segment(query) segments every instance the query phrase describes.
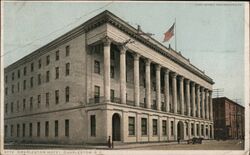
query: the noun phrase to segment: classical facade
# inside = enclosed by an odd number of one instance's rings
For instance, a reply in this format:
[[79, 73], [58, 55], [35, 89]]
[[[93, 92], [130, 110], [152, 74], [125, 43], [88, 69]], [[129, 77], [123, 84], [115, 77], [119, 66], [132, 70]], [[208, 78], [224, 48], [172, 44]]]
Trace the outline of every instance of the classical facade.
[[214, 127], [214, 134], [215, 139], [240, 139], [244, 138], [244, 131], [245, 133], [244, 126], [245, 117], [244, 112], [245, 108], [244, 107], [229, 99], [225, 97], [220, 97], [216, 98], [213, 98]]
[[135, 142], [146, 142], [175, 141], [179, 137], [184, 140], [194, 137], [202, 137], [206, 139], [213, 139], [212, 90], [213, 80], [200, 70], [191, 64], [189, 60], [185, 58], [179, 53], [170, 48], [167, 48], [151, 37], [142, 35], [134, 28], [110, 12], [104, 11], [81, 25], [9, 66], [5, 70], [5, 141], [11, 141], [41, 143], [66, 143], [75, 144], [94, 143], [98, 144], [107, 143], [109, 137], [114, 141], [120, 141], [124, 143]]

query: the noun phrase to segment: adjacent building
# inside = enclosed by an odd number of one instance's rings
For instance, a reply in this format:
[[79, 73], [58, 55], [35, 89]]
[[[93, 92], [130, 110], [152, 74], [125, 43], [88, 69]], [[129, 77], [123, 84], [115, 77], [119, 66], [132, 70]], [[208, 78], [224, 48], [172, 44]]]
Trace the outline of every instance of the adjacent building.
[[191, 64], [189, 60], [171, 48], [167, 48], [153, 38], [143, 35], [137, 30], [121, 19], [108, 11], [104, 11], [81, 25], [5, 68], [5, 140], [10, 141], [40, 143], [57, 143], [78, 144], [91, 143], [102, 144], [107, 143], [109, 137], [114, 141], [120, 141], [124, 143], [143, 142], [176, 141], [178, 137], [182, 139], [189, 139], [193, 137], [202, 137], [206, 139], [213, 139], [213, 117], [212, 90], [213, 80], [202, 71]]
[[244, 126], [244, 112], [245, 108], [241, 105], [225, 97], [220, 97], [218, 98], [213, 98], [213, 105], [214, 125], [214, 133], [215, 139], [240, 139], [244, 138], [244, 131], [245, 133]]

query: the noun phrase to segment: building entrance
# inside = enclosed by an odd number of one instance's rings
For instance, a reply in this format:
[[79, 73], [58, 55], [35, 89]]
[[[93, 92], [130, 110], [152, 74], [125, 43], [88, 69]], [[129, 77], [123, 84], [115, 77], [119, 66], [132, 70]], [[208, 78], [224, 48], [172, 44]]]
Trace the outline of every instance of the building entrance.
[[119, 114], [115, 113], [112, 117], [112, 141], [121, 141], [121, 132], [120, 130], [121, 128], [120, 125], [121, 127], [120, 122], [120, 118]]

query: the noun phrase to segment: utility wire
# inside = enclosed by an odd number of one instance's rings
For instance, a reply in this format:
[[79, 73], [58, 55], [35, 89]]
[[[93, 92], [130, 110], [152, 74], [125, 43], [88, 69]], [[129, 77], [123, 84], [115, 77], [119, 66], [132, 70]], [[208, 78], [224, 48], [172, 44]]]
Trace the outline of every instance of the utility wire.
[[115, 1], [113, 1], [109, 2], [108, 4], [106, 4], [99, 8], [93, 10], [85, 14], [78, 18], [76, 18], [76, 20], [56, 30], [55, 30], [52, 32], [46, 35], [36, 39], [31, 42], [28, 43], [20, 47], [14, 48], [16, 49], [9, 50], [0, 56], [1, 57], [7, 56], [6, 55], [11, 53], [19, 49], [22, 49], [31, 45], [33, 45], [34, 42], [38, 41], [47, 37], [55, 33], [56, 32], [57, 32], [64, 29], [65, 28], [71, 26], [73, 24], [74, 24], [80, 20], [84, 17], [93, 13], [100, 10], [105, 8], [112, 4]]

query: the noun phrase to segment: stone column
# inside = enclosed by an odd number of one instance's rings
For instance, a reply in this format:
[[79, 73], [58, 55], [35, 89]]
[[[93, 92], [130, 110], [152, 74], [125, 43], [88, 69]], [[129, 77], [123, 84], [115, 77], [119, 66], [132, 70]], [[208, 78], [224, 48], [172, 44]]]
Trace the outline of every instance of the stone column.
[[127, 47], [123, 46], [118, 47], [120, 48], [120, 98], [121, 104], [126, 104], [126, 48]]
[[188, 125], [188, 138], [191, 139], [192, 138], [191, 135], [191, 122], [189, 120]]
[[187, 111], [187, 116], [190, 116], [191, 111], [190, 104], [190, 80], [187, 79], [186, 82], [186, 97]]
[[207, 88], [205, 92], [206, 96], [206, 119], [209, 119], [209, 96]]
[[202, 137], [202, 132], [203, 132], [201, 127], [202, 125], [200, 121], [199, 126], [199, 137]]
[[181, 110], [181, 114], [184, 115], [184, 96], [183, 83], [183, 79], [185, 78], [181, 77], [180, 78], [180, 98]]
[[209, 91], [209, 98], [210, 112], [210, 120], [213, 120], [213, 108], [212, 95], [212, 91]]
[[210, 130], [210, 125], [208, 123], [207, 127], [208, 131], [208, 139], [212, 139], [209, 137], [211, 137], [210, 132], [211, 128]]
[[145, 74], [146, 78], [146, 106], [147, 108], [151, 108], [151, 78], [150, 73], [151, 75], [150, 70], [150, 68], [151, 60], [147, 59], [146, 62], [146, 76]]
[[171, 98], [173, 98], [174, 112], [175, 113], [177, 113], [177, 87], [176, 89], [177, 85], [176, 79], [177, 75], [178, 74], [174, 73], [172, 75], [171, 73], [172, 81], [172, 86], [173, 94], [172, 92], [173, 97]]
[[196, 116], [200, 118], [201, 117], [200, 114], [200, 87], [201, 86], [197, 85], [196, 93], [197, 97], [197, 113], [198, 111], [197, 115], [199, 116]]
[[213, 124], [211, 125], [212, 129], [211, 127], [212, 132], [211, 139], [214, 139], [214, 125]]
[[139, 77], [139, 59], [140, 55], [138, 54], [134, 54], [134, 98], [135, 106], [140, 106], [140, 92]]
[[170, 108], [169, 110], [169, 70], [167, 69], [165, 69], [164, 78], [164, 97], [166, 108], [166, 112], [169, 112]]
[[102, 39], [104, 46], [104, 101], [105, 103], [110, 102], [110, 48], [111, 42], [110, 38], [106, 37]]
[[195, 99], [195, 83], [193, 82], [192, 81], [191, 86], [192, 100], [192, 105], [193, 109], [192, 114], [194, 118], [196, 116], [196, 112]]
[[161, 110], [161, 80], [160, 75], [161, 67], [162, 66], [158, 65], [156, 67], [156, 98], [157, 110]]
[[176, 142], [177, 138], [177, 131], [178, 133], [177, 128], [178, 123], [177, 125], [178, 122], [175, 117], [174, 119], [174, 127], [173, 125], [174, 133], [174, 139]]
[[197, 137], [197, 126], [195, 122], [194, 123], [194, 137]]
[[204, 95], [205, 97], [204, 93], [204, 89], [205, 88], [201, 87], [201, 95], [202, 93], [201, 97], [202, 111], [202, 118], [205, 119], [205, 115], [204, 102]]

